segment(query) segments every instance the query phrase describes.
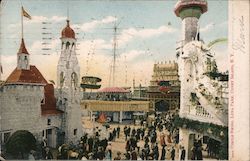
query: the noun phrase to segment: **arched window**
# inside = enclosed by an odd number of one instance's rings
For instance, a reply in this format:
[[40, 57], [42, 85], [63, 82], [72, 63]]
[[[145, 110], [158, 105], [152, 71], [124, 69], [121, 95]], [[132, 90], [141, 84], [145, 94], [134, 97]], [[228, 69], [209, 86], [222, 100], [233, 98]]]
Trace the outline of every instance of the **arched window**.
[[28, 68], [28, 60], [27, 56], [24, 56], [25, 67]]
[[71, 75], [71, 86], [75, 88], [76, 89], [78, 81], [78, 78], [76, 73], [74, 71]]
[[61, 47], [62, 50], [63, 48], [64, 42], [62, 42]]
[[70, 42], [67, 42], [66, 45], [66, 49], [68, 49], [70, 45]]
[[64, 73], [62, 71], [60, 74], [60, 87], [63, 87], [64, 81]]

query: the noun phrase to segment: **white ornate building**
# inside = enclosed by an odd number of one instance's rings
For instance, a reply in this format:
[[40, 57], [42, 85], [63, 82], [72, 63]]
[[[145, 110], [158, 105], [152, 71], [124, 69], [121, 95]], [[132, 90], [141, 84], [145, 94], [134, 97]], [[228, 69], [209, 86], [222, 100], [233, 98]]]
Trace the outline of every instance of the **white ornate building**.
[[[204, 124], [208, 123], [216, 126], [227, 127], [228, 123], [228, 81], [223, 81], [213, 76], [214, 75], [218, 74], [215, 57], [211, 50], [199, 37], [198, 20], [202, 14], [207, 11], [207, 4], [206, 0], [179, 0], [175, 7], [175, 14], [182, 19], [182, 40], [177, 49], [179, 72], [179, 76], [181, 83], [180, 108], [179, 117], [192, 121], [197, 121]], [[219, 129], [198, 129], [194, 130], [190, 125], [185, 125], [180, 128], [180, 143], [187, 151], [186, 159], [191, 159], [191, 149], [194, 145], [195, 140], [204, 138], [202, 136], [208, 136], [216, 140], [221, 141], [223, 134], [222, 132], [220, 137], [214, 135], [215, 130], [221, 130]]]
[[61, 53], [57, 67], [57, 84], [58, 86], [57, 91], [58, 105], [60, 109], [64, 111], [63, 117], [62, 128], [65, 132], [65, 142], [76, 142], [81, 137], [83, 132], [82, 129], [81, 115], [80, 98], [80, 69], [77, 58], [76, 53], [76, 42], [75, 33], [73, 29], [69, 26], [69, 20], [67, 20], [67, 26], [62, 30], [61, 35]]

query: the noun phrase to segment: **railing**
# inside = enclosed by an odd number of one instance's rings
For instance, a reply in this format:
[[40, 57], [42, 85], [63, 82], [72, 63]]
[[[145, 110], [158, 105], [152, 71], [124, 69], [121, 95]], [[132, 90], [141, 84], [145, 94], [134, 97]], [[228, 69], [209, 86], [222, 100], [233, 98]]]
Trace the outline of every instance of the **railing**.
[[201, 106], [202, 105], [197, 105], [199, 106], [196, 106], [196, 115], [199, 116], [212, 118], [213, 117], [209, 114], [211, 113], [209, 113], [205, 110], [206, 109]]
[[196, 105], [198, 106], [189, 106], [189, 114], [192, 115], [198, 116], [206, 118], [213, 118], [211, 114], [205, 110], [205, 108], [200, 105]]

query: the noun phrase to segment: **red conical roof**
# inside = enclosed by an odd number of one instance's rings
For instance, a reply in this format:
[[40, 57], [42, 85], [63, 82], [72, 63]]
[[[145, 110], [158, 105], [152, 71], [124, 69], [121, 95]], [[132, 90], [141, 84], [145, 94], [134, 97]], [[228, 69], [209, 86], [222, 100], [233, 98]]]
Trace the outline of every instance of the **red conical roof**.
[[30, 70], [19, 69], [15, 68], [15, 69], [9, 76], [6, 81], [6, 84], [38, 84], [47, 84], [47, 82], [46, 80], [40, 72], [36, 67], [31, 65], [30, 68]]
[[22, 53], [26, 54], [29, 54], [25, 46], [24, 40], [22, 37], [21, 42], [21, 44], [19, 49], [18, 54], [24, 54]]
[[69, 22], [69, 20], [67, 20], [67, 26], [62, 30], [61, 34], [61, 38], [71, 38], [75, 39], [75, 34], [74, 30], [70, 27]]

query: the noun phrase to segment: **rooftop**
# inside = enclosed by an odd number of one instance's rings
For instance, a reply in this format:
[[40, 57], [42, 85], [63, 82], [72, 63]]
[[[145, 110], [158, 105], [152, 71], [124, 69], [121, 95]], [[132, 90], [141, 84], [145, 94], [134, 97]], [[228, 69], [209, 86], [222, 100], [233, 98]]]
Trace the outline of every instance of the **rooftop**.
[[13, 72], [10, 74], [5, 83], [8, 84], [43, 84], [43, 85], [47, 84], [47, 82], [43, 76], [40, 72], [35, 66], [31, 65], [30, 68], [30, 70], [19, 69], [15, 68]]
[[70, 27], [69, 22], [69, 20], [67, 20], [67, 26], [62, 30], [61, 34], [61, 38], [71, 38], [75, 39], [75, 34], [74, 30]]
[[107, 87], [102, 89], [101, 89], [97, 92], [106, 93], [129, 93], [129, 91], [124, 89], [125, 88], [115, 87]]
[[19, 49], [18, 54], [23, 54], [21, 53], [29, 54], [25, 46], [24, 40], [22, 37], [21, 42], [21, 44]]

